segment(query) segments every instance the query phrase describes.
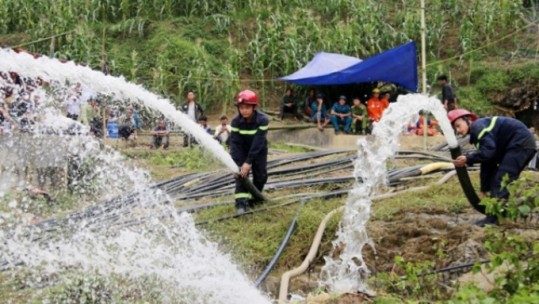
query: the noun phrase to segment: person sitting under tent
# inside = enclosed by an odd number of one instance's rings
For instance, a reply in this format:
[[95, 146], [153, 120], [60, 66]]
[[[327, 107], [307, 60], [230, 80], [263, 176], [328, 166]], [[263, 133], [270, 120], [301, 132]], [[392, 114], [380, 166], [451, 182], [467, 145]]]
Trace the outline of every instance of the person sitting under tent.
[[[478, 119], [477, 115], [463, 109], [457, 109], [449, 112], [448, 117], [457, 134], [461, 136], [470, 135], [470, 143], [476, 146], [477, 150], [460, 156], [453, 161], [455, 167], [471, 166], [477, 163], [481, 163], [480, 172], [480, 183], [481, 199], [489, 193], [491, 197], [505, 201], [510, 195], [506, 185], [519, 178], [521, 173], [537, 152], [537, 144], [534, 136], [524, 124], [516, 119], [505, 117], [488, 117]], [[497, 224], [497, 218], [487, 214], [485, 219], [478, 221], [476, 225], [481, 226]], [[478, 211], [485, 213], [483, 208], [475, 207]]]
[[365, 134], [367, 131], [368, 119], [368, 115], [366, 106], [362, 103], [359, 97], [353, 97], [353, 105], [351, 108], [353, 121], [352, 126], [354, 134], [358, 135], [361, 134]]
[[412, 131], [412, 134], [422, 136], [424, 135], [424, 131], [425, 116], [426, 116], [427, 126], [427, 135], [429, 136], [433, 136], [438, 134], [438, 129], [437, 131], [438, 123], [436, 120], [431, 119], [429, 113], [425, 115], [425, 111], [420, 111], [419, 114], [420, 115], [418, 121], [417, 121], [415, 126]]
[[284, 119], [284, 115], [287, 113], [293, 114], [295, 120], [296, 118], [296, 121], [299, 117], [298, 112], [298, 107], [296, 97], [294, 96], [292, 88], [288, 87], [286, 90], [285, 95], [283, 96], [281, 101], [280, 118], [282, 120]]
[[159, 120], [157, 127], [156, 125], [151, 132], [152, 137], [151, 142], [151, 148], [154, 149], [158, 149], [162, 145], [164, 149], [168, 149], [169, 145], [169, 135], [170, 131], [164, 119]]
[[327, 126], [329, 122], [328, 113], [324, 102], [325, 96], [322, 94], [318, 94], [317, 97], [316, 101], [311, 104], [312, 114], [311, 120], [316, 123], [317, 123], [318, 130], [323, 131], [326, 126]]
[[389, 107], [391, 94], [389, 91], [384, 91], [386, 92], [381, 92], [381, 95], [380, 100], [383, 104], [386, 109]]
[[346, 96], [341, 95], [338, 102], [333, 105], [331, 112], [331, 121], [335, 130], [335, 134], [339, 134], [340, 130], [340, 125], [343, 125], [344, 132], [347, 134], [351, 133], [352, 115], [351, 109], [346, 100]]
[[316, 90], [313, 88], [312, 87], [309, 91], [307, 96], [304, 101], [302, 105], [303, 112], [305, 116], [309, 118], [312, 117], [313, 112], [311, 106], [316, 100], [316, 95], [317, 97]]
[[379, 122], [382, 117], [383, 111], [387, 108], [388, 104], [385, 102], [379, 99], [380, 91], [379, 89], [375, 88], [372, 92], [372, 97], [368, 100], [367, 105], [368, 112], [369, 118], [372, 122]]

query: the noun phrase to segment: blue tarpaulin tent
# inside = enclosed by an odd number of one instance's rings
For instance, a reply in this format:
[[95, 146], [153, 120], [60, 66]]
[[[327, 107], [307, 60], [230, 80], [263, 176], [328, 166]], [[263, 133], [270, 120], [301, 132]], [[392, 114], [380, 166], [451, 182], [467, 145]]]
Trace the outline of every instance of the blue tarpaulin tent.
[[415, 42], [412, 41], [367, 59], [361, 60], [357, 58], [339, 54], [321, 52], [316, 54], [314, 58], [305, 67], [290, 75], [280, 78], [280, 80], [301, 85], [340, 85], [378, 81], [391, 82], [399, 85], [413, 92], [417, 92], [418, 86], [418, 80], [416, 50]]

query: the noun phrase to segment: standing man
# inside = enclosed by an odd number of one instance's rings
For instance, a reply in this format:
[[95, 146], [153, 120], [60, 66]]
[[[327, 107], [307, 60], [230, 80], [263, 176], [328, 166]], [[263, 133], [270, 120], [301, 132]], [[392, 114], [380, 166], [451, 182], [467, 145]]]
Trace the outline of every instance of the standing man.
[[454, 90], [451, 85], [447, 82], [447, 76], [445, 75], [440, 75], [437, 79], [440, 86], [442, 86], [442, 100], [444, 107], [448, 112], [457, 109], [458, 105], [457, 104], [457, 99]]
[[340, 129], [340, 125], [343, 125], [344, 132], [347, 134], [351, 133], [352, 115], [351, 109], [346, 100], [346, 96], [341, 95], [338, 102], [334, 104], [331, 110], [331, 121], [335, 130], [335, 135], [339, 134]]
[[228, 119], [227, 116], [223, 115], [220, 119], [221, 125], [217, 126], [215, 131], [214, 138], [222, 144], [225, 144], [227, 147], [229, 144], [229, 139], [232, 131], [231, 127], [228, 123]]
[[241, 214], [245, 213], [246, 209], [254, 204], [252, 196], [244, 187], [240, 178], [248, 178], [250, 170], [253, 174], [253, 185], [261, 192], [264, 187], [268, 177], [267, 170], [267, 163], [268, 145], [266, 137], [269, 123], [268, 117], [255, 109], [259, 104], [257, 94], [250, 90], [244, 90], [239, 93], [237, 99], [237, 105], [239, 114], [232, 120], [231, 129], [232, 131], [230, 139], [230, 153], [234, 161], [240, 168], [240, 173], [236, 181], [235, 199], [236, 203], [237, 213]]
[[[187, 94], [187, 100], [181, 107], [181, 111], [186, 114], [193, 122], [198, 122], [200, 116], [203, 116], [204, 114], [203, 108], [195, 101], [195, 95], [193, 91], [189, 91]], [[193, 140], [191, 136], [186, 133], [185, 132], [184, 137], [183, 147], [190, 146]]]
[[[490, 117], [478, 119], [476, 115], [462, 109], [449, 111], [448, 117], [453, 127], [460, 136], [470, 135], [470, 143], [478, 147], [476, 151], [458, 157], [453, 162], [456, 167], [472, 166], [477, 163], [481, 164], [480, 170], [481, 198], [485, 197], [489, 192], [491, 197], [503, 200], [509, 198], [509, 192], [503, 184], [504, 178], [508, 177], [508, 183], [518, 179], [520, 174], [531, 160], [537, 151], [537, 146], [534, 136], [524, 124], [516, 119], [505, 117]], [[486, 218], [476, 223], [480, 227], [497, 223], [497, 219], [487, 214]], [[480, 210], [475, 206], [478, 211], [485, 213], [484, 209]]]
[[74, 91], [69, 94], [69, 96], [66, 101], [66, 106], [67, 114], [66, 116], [71, 119], [77, 121], [79, 118], [81, 110], [81, 106], [79, 97], [79, 93], [76, 91]]

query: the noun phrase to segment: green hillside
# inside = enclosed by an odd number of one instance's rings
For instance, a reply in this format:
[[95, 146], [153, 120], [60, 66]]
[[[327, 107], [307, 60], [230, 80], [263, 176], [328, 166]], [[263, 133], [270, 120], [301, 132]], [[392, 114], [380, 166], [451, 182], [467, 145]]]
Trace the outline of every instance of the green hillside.
[[[220, 105], [230, 100], [239, 87], [253, 87], [261, 91], [266, 103], [282, 92], [282, 84], [271, 79], [293, 72], [310, 60], [316, 51], [336, 52], [364, 58], [411, 40], [420, 41], [419, 0], [337, 0], [317, 1], [295, 0], [148, 0], [83, 0], [61, 1], [0, 0], [0, 46], [21, 46], [31, 51], [68, 59], [100, 69], [106, 55], [113, 75], [122, 75], [178, 102], [187, 88], [194, 88], [206, 106]], [[429, 83], [434, 84], [435, 76], [440, 73], [449, 73], [457, 87], [475, 83], [474, 70], [497, 69], [530, 61], [537, 62], [538, 45], [537, 30], [537, 1], [489, 0], [426, 0], [428, 67]], [[468, 90], [463, 93], [463, 101], [477, 110], [485, 111], [485, 100], [470, 102], [474, 99], [485, 99], [485, 91]], [[54, 39], [42, 39], [57, 35]]]

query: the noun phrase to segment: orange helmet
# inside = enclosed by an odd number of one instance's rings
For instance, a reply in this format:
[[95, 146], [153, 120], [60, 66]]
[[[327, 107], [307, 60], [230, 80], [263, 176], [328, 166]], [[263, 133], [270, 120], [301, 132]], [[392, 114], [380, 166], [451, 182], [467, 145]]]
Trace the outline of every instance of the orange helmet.
[[243, 90], [238, 94], [237, 99], [237, 105], [244, 104], [258, 106], [258, 98], [255, 92], [254, 92], [250, 90]]
[[464, 109], [456, 109], [451, 111], [447, 114], [451, 124], [452, 124], [458, 119], [466, 116], [470, 116], [472, 122], [477, 120], [478, 118], [478, 116]]

